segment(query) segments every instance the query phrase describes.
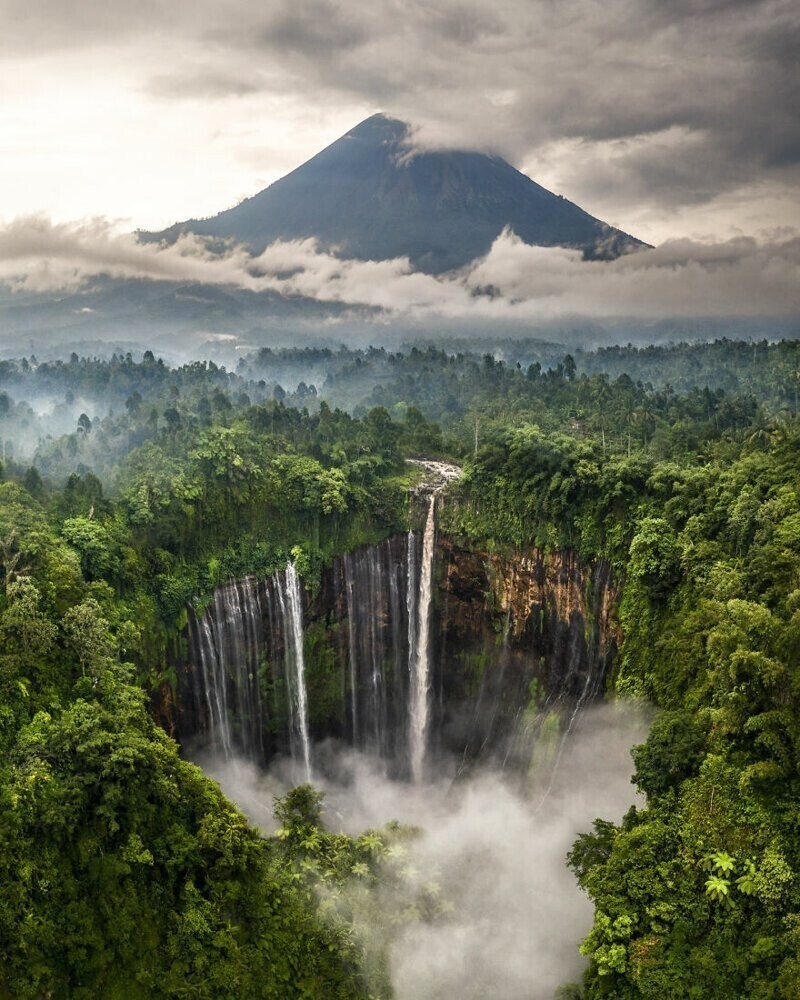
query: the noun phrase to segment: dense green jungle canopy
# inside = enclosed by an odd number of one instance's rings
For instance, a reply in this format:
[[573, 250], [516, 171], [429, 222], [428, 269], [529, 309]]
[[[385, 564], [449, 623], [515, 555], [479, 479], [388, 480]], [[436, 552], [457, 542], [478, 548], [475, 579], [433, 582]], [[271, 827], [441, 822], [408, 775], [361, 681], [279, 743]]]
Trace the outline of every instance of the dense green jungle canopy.
[[[154, 357], [0, 362], [0, 573], [0, 997], [359, 997], [388, 995], [385, 942], [366, 946], [363, 923], [382, 881], [400, 879], [389, 862], [412, 832], [393, 827], [351, 839], [322, 829], [317, 793], [299, 788], [278, 805], [279, 836], [260, 837], [154, 721], [153, 693], [169, 691], [190, 600], [201, 600], [232, 574], [273, 572], [293, 558], [310, 587], [334, 555], [407, 526], [408, 455], [449, 457], [466, 467], [444, 510], [445, 527], [480, 547], [573, 547], [585, 558], [608, 557], [621, 587], [622, 651], [607, 692], [645, 699], [660, 709], [647, 742], [634, 750], [635, 780], [647, 799], [617, 826], [602, 819], [575, 844], [569, 863], [596, 906], [585, 980], [564, 993], [589, 998], [800, 998], [800, 427], [797, 416], [800, 352], [796, 343], [716, 344], [653, 349], [624, 348], [562, 358], [551, 367], [507, 344], [509, 361], [438, 350], [260, 351], [231, 372], [205, 362], [171, 369]], [[446, 920], [433, 900], [417, 900], [404, 919]], [[356, 908], [344, 887], [356, 879], [363, 899]]]

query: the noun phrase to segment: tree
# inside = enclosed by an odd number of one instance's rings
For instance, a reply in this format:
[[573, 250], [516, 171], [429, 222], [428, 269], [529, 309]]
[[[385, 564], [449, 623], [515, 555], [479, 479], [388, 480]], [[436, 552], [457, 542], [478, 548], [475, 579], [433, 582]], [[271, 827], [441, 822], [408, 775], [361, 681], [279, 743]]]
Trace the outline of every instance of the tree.
[[23, 481], [25, 487], [31, 495], [37, 499], [42, 499], [44, 494], [44, 485], [41, 477], [37, 469], [33, 465], [26, 472]]
[[182, 420], [179, 411], [174, 407], [168, 407], [164, 413], [164, 417], [167, 433], [173, 435], [179, 431], [182, 425]]
[[128, 412], [133, 418], [138, 415], [140, 411], [142, 402], [142, 395], [137, 391], [135, 391], [127, 397], [125, 405]]

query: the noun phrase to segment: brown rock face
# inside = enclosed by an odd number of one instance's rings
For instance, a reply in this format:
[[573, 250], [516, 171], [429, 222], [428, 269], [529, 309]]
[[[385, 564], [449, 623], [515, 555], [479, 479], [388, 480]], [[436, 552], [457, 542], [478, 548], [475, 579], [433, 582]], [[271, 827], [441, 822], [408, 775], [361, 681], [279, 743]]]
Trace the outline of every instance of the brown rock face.
[[151, 712], [157, 723], [171, 738], [177, 738], [177, 728], [176, 709], [173, 688], [165, 679], [151, 695]]
[[440, 740], [444, 749], [458, 749], [465, 759], [500, 755], [504, 761], [521, 753], [519, 735], [523, 716], [529, 729], [538, 729], [549, 714], [566, 714], [602, 694], [605, 677], [616, 653], [620, 633], [615, 618], [617, 595], [607, 563], [601, 562], [591, 568], [582, 564], [571, 550], [544, 554], [536, 550], [504, 556], [468, 548], [444, 534], [439, 540], [441, 568], [438, 615], [438, 698]]
[[480, 619], [486, 616], [510, 615], [512, 641], [521, 642], [532, 617], [545, 611], [561, 624], [581, 619], [588, 631], [586, 636], [594, 635], [597, 655], [604, 656], [617, 646], [619, 632], [615, 611], [618, 595], [612, 584], [609, 566], [602, 562], [591, 568], [581, 563], [573, 551], [565, 550], [545, 554], [536, 549], [513, 555], [499, 555], [468, 549], [444, 535], [439, 542], [444, 566], [442, 588], [452, 608], [451, 615], [459, 614], [475, 629]]

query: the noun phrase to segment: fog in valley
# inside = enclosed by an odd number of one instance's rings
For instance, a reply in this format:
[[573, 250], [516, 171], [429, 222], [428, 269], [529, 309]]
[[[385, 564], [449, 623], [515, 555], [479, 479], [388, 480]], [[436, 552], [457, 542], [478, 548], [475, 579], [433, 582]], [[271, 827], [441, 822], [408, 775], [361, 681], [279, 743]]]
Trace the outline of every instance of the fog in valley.
[[[645, 713], [628, 703], [591, 706], [579, 716], [555, 769], [525, 777], [486, 769], [455, 781], [456, 760], [419, 786], [386, 778], [386, 762], [327, 741], [314, 747], [314, 784], [325, 793], [324, 825], [354, 835], [394, 820], [421, 828], [420, 835], [409, 842], [405, 869], [410, 885], [432, 883], [453, 908], [449, 916], [433, 924], [417, 921], [391, 933], [391, 977], [398, 1000], [432, 1000], [442, 998], [525, 1000], [550, 998], [559, 985], [579, 977], [582, 966], [576, 947], [591, 926], [591, 903], [580, 891], [564, 860], [578, 833], [589, 831], [595, 817], [617, 821], [639, 798], [631, 781], [630, 748], [647, 736]], [[263, 832], [273, 832], [277, 825], [272, 815], [273, 800], [302, 778], [289, 761], [277, 762], [266, 773], [244, 760], [226, 760], [199, 752], [192, 756]]]

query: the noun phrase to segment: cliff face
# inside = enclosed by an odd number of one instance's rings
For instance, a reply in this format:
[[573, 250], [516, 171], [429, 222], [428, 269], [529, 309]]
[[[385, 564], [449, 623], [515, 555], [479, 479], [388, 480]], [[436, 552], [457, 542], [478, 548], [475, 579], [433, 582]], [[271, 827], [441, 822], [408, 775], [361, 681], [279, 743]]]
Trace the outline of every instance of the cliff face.
[[[501, 556], [469, 548], [447, 535], [438, 535], [435, 548], [430, 624], [429, 754], [456, 753], [466, 766], [479, 759], [528, 766], [532, 748], [543, 732], [562, 733], [577, 709], [600, 695], [619, 640], [614, 614], [616, 595], [607, 564], [584, 567], [571, 552], [542, 553], [537, 551]], [[306, 593], [303, 617], [309, 725], [313, 740], [332, 736], [383, 755], [397, 774], [409, 773], [408, 749], [423, 542], [417, 531], [362, 548], [336, 561], [323, 575], [313, 597]], [[233, 748], [263, 761], [291, 744], [291, 678], [287, 670], [279, 592], [274, 581], [228, 583], [202, 615], [192, 619], [189, 637], [190, 656], [180, 675], [177, 728], [182, 739], [211, 733], [213, 720], [227, 712], [224, 737]]]
[[610, 566], [602, 560], [592, 567], [582, 564], [573, 551], [565, 550], [544, 554], [536, 549], [512, 555], [498, 555], [468, 548], [446, 535], [439, 539], [442, 563], [441, 576], [442, 627], [447, 640], [472, 640], [496, 627], [499, 619], [507, 619], [510, 647], [521, 651], [555, 660], [553, 666], [567, 666], [563, 659], [568, 652], [580, 652], [582, 662], [597, 660], [608, 666], [614, 655], [620, 636], [615, 611], [618, 595], [611, 578]]
[[441, 741], [448, 750], [458, 748], [464, 759], [500, 755], [503, 761], [528, 754], [529, 744], [549, 718], [566, 715], [600, 695], [620, 637], [614, 612], [617, 597], [607, 563], [586, 567], [569, 551], [544, 554], [536, 550], [504, 556], [472, 550], [445, 536], [439, 542], [442, 556], [437, 660]]

